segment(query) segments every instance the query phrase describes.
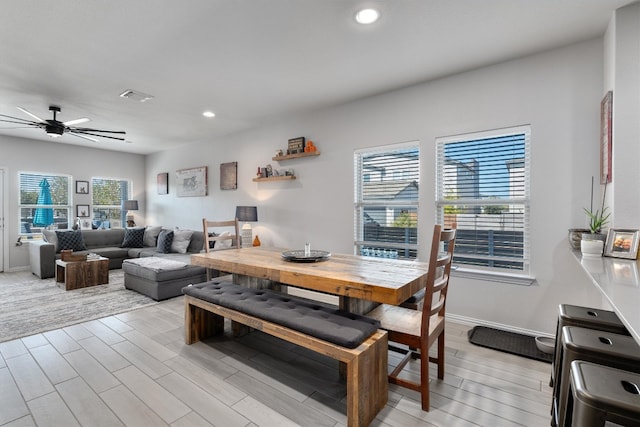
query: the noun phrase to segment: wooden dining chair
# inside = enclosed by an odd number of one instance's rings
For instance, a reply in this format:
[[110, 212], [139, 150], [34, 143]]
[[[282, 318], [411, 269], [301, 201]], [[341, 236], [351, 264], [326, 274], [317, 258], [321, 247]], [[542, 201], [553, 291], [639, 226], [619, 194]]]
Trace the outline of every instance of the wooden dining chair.
[[[237, 218], [233, 220], [219, 221], [211, 221], [203, 218], [202, 222], [204, 235], [204, 249], [207, 254], [213, 250], [219, 250], [233, 248], [240, 248], [239, 222]], [[207, 281], [211, 280], [211, 269], [207, 269]], [[210, 230], [215, 228], [217, 232]], [[222, 233], [220, 229], [224, 229]]]
[[[446, 299], [455, 243], [456, 229], [443, 230], [441, 225], [435, 225], [433, 235], [424, 298], [426, 302], [432, 301], [431, 305], [425, 305], [421, 311], [403, 307], [383, 304], [371, 311], [367, 316], [379, 320], [381, 324], [381, 328], [387, 331], [389, 342], [403, 344], [409, 347], [404, 358], [388, 376], [389, 382], [420, 392], [423, 410], [429, 411], [429, 362], [437, 363], [437, 378], [444, 379], [445, 333], [445, 307]], [[420, 383], [399, 377], [403, 369], [411, 359], [420, 359]], [[438, 344], [437, 349], [437, 357], [429, 356], [429, 349], [437, 339]], [[446, 252], [440, 252], [440, 245], [444, 242], [446, 246]], [[390, 349], [396, 348], [390, 345]]]

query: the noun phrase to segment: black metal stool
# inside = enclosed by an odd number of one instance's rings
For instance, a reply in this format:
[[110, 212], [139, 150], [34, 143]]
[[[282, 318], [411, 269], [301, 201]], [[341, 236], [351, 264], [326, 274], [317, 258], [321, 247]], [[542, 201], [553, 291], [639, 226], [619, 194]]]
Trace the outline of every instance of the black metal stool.
[[602, 427], [608, 421], [624, 426], [640, 426], [640, 375], [627, 371], [608, 367], [583, 361], [572, 361], [570, 369], [571, 376], [570, 383], [569, 398], [567, 404], [566, 426], [593, 427]]
[[575, 360], [581, 360], [606, 366], [640, 373], [640, 347], [632, 337], [623, 335], [577, 327], [565, 326], [562, 330], [562, 345], [559, 349], [558, 373], [554, 385], [552, 407], [552, 419], [551, 424], [557, 426], [566, 426], [565, 422], [567, 410], [567, 403], [570, 385], [570, 364]]
[[550, 386], [552, 387], [557, 374], [558, 358], [558, 350], [561, 346], [561, 331], [564, 326], [575, 326], [627, 335], [629, 334], [626, 328], [614, 312], [610, 311], [579, 306], [564, 304], [560, 304], [558, 310], [558, 316], [554, 357], [552, 361]]

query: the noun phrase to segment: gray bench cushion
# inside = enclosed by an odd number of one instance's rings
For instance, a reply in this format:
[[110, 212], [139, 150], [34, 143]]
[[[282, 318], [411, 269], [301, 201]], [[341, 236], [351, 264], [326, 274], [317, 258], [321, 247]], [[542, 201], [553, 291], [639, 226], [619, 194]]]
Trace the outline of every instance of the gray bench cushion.
[[166, 268], [156, 269], [152, 263], [160, 258], [152, 257], [146, 258], [128, 259], [123, 261], [122, 268], [125, 273], [156, 282], [160, 282], [183, 278], [201, 274], [205, 274], [206, 270], [202, 267], [175, 261], [169, 258], [165, 260], [173, 265]]
[[182, 288], [184, 294], [260, 318], [347, 348], [355, 348], [379, 328], [379, 321], [340, 310], [331, 305], [266, 289], [252, 289], [236, 285], [230, 282], [215, 283], [206, 282]]

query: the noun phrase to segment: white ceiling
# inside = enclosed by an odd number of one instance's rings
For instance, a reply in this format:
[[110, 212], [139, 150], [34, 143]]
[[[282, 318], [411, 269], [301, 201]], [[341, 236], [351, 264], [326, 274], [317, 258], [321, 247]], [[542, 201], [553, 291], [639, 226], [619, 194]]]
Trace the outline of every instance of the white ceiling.
[[[614, 10], [634, 0], [210, 0], [122, 0], [100, 1], [72, 0], [43, 1], [3, 0], [0, 16], [0, 114], [31, 119], [15, 107], [20, 106], [45, 119], [52, 118], [47, 106], [54, 104], [63, 108], [57, 119], [65, 121], [87, 116], [91, 121], [81, 126], [127, 131], [126, 142], [105, 140], [95, 143], [69, 135], [51, 141], [145, 154], [196, 141], [204, 141], [261, 125], [279, 117], [344, 103], [352, 100], [603, 35]], [[372, 26], [359, 26], [352, 18], [361, 6], [374, 6], [381, 11], [381, 20]], [[5, 129], [12, 125], [0, 122], [0, 134], [50, 140], [42, 129]], [[118, 96], [127, 88], [156, 96], [153, 100], [141, 104]], [[216, 119], [206, 119], [201, 114], [206, 108], [216, 112]]]

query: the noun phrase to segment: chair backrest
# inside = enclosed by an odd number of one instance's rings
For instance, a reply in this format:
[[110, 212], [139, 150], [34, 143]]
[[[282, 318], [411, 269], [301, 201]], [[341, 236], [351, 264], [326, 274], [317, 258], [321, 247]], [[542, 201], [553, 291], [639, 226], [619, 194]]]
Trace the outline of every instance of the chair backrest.
[[[210, 221], [205, 218], [203, 218], [204, 246], [205, 253], [208, 253], [212, 250], [228, 249], [229, 247], [240, 248], [239, 229], [239, 223], [238, 219], [223, 221]], [[211, 233], [210, 229], [214, 228], [219, 230], [223, 228], [227, 229], [222, 232], [217, 232]], [[227, 241], [231, 242], [230, 247]], [[228, 231], [228, 234], [223, 232]]]
[[[448, 286], [454, 251], [456, 234], [455, 223], [451, 229], [443, 229], [442, 225], [435, 225], [433, 233], [431, 252], [429, 260], [429, 270], [427, 276], [427, 280], [422, 319], [422, 330], [428, 332], [430, 316], [437, 315], [443, 317], [445, 316], [445, 309]], [[440, 252], [442, 242], [446, 245], [446, 252]], [[435, 293], [438, 296], [434, 299]]]

